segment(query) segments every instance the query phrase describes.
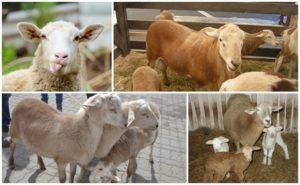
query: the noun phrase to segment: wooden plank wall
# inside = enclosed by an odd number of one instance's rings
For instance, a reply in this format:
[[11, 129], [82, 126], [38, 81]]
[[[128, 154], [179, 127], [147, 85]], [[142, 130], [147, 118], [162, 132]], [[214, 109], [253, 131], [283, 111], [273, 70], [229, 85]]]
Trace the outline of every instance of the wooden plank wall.
[[[199, 3], [191, 2], [187, 3], [183, 2], [171, 3], [147, 2], [143, 3], [137, 2], [128, 2], [126, 3], [115, 3], [115, 9], [118, 23], [115, 27], [115, 44], [122, 52], [123, 56], [127, 55], [131, 49], [145, 50], [145, 39], [146, 31], [150, 24], [155, 20], [144, 20], [140, 17], [130, 20], [127, 19], [126, 11], [128, 8], [147, 9], [157, 9], [161, 10], [165, 9], [178, 10], [197, 10], [210, 11], [233, 12], [251, 13], [272, 14], [279, 14], [288, 15], [290, 21], [291, 16], [298, 14], [298, 8], [295, 3], [287, 2], [275, 2], [277, 3], [269, 2], [260, 3], [242, 2], [241, 3], [235, 2], [232, 3], [228, 2], [224, 2], [212, 3], [214, 2]], [[288, 27], [284, 25], [241, 24], [238, 24], [243, 30], [250, 33], [254, 33], [264, 29], [269, 29], [273, 31], [276, 36], [280, 36], [280, 33]], [[213, 27], [217, 28], [223, 25], [226, 22], [204, 21], [200, 22], [186, 21], [178, 21], [182, 24], [196, 30], [199, 30], [205, 27]], [[281, 48], [262, 47], [257, 49], [252, 55], [257, 57], [257, 56], [265, 58], [268, 57], [276, 57]], [[143, 36], [142, 39], [133, 39], [136, 34], [136, 30], [141, 31]], [[115, 59], [118, 55], [114, 55]]]

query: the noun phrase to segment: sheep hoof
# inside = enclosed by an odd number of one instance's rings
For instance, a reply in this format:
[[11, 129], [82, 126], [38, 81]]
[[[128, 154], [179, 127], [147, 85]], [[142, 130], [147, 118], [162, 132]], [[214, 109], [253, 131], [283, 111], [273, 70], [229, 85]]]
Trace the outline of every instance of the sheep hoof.
[[154, 160], [152, 158], [150, 161], [149, 159], [150, 164], [154, 164]]

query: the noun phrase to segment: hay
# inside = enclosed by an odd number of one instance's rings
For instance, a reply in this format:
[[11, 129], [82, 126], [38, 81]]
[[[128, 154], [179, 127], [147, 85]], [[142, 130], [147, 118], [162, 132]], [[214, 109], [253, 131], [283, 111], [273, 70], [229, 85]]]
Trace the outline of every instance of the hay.
[[[114, 60], [114, 85], [116, 91], [131, 91], [131, 77], [134, 71], [139, 67], [147, 65], [148, 61], [145, 53], [137, 52], [132, 52], [125, 57], [120, 56]], [[162, 91], [196, 91], [195, 85], [192, 79], [188, 77], [178, 75], [173, 70], [168, 69], [167, 74], [172, 85], [168, 86], [163, 85]], [[244, 60], [242, 66], [242, 72], [255, 71], [273, 71], [274, 63], [272, 62], [257, 61], [249, 60]], [[284, 64], [280, 72], [285, 75], [287, 75], [287, 70], [286, 65], [288, 64]], [[162, 75], [160, 69], [155, 69], [159, 74], [162, 80]], [[199, 90], [204, 90], [202, 89], [196, 89]]]
[[[277, 144], [275, 151], [274, 151], [272, 160], [273, 164], [270, 166], [266, 166], [261, 164], [263, 156], [262, 151], [254, 152], [253, 156], [253, 160], [249, 167], [245, 172], [245, 182], [252, 182], [261, 183], [265, 182], [272, 183], [297, 183], [298, 181], [298, 134], [283, 134], [283, 138], [288, 146], [290, 156], [290, 160], [285, 160], [283, 151]], [[213, 150], [212, 147], [205, 144], [206, 141], [215, 137], [222, 135], [226, 137], [230, 138], [225, 131], [217, 130], [212, 130], [204, 128], [201, 128], [195, 131], [189, 132], [189, 182], [194, 183], [198, 182], [202, 182], [204, 171], [204, 165], [207, 158], [213, 154]], [[232, 142], [230, 144], [230, 150], [236, 150]], [[261, 147], [262, 136], [256, 145]], [[230, 178], [224, 182], [232, 182], [232, 178]]]

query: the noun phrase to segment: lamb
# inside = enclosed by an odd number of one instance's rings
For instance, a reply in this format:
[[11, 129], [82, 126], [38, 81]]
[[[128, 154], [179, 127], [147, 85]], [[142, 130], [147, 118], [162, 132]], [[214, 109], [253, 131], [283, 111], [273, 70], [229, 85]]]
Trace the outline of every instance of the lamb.
[[71, 22], [57, 21], [55, 22], [51, 22], [41, 29], [31, 23], [22, 22], [17, 25], [19, 31], [24, 40], [32, 42], [36, 40], [40, 42], [35, 53], [31, 66], [27, 69], [19, 70], [6, 75], [2, 77], [3, 91], [80, 91], [85, 90], [86, 86], [85, 75], [85, 65], [79, 50], [79, 47], [81, 43], [93, 40], [97, 38], [103, 30], [103, 26], [99, 24], [92, 24], [81, 30], [78, 30]]
[[206, 144], [211, 145], [213, 145], [214, 151], [215, 153], [220, 152], [229, 152], [229, 144], [228, 146], [229, 139], [225, 137], [221, 136], [215, 138], [211, 140], [208, 140], [206, 143]]
[[173, 13], [169, 10], [163, 10], [160, 14], [155, 17], [155, 20], [170, 20], [174, 21], [175, 20], [174, 17], [175, 17], [174, 13]]
[[77, 163], [85, 167], [93, 158], [102, 135], [104, 125], [109, 123], [109, 124], [123, 128], [125, 128], [127, 124], [121, 108], [121, 100], [117, 95], [109, 94], [100, 95], [100, 94], [89, 98], [83, 105], [84, 108], [79, 111], [75, 114], [66, 114], [54, 109], [47, 104], [39, 100], [33, 99], [26, 99], [17, 104], [12, 113], [11, 125], [9, 130], [10, 142], [9, 166], [11, 170], [15, 168], [14, 159], [14, 152], [17, 140], [21, 139], [30, 151], [38, 155], [38, 161], [40, 169], [44, 171], [45, 167], [41, 156], [53, 158], [58, 166], [59, 182], [66, 182], [66, 174], [65, 169], [67, 164], [70, 163], [70, 182], [74, 181], [72, 172]]
[[289, 69], [289, 75], [287, 75], [291, 78], [293, 76], [293, 72], [297, 70], [298, 58], [298, 29], [296, 28], [289, 28], [291, 29], [284, 30], [281, 35], [282, 37], [281, 47], [282, 47], [281, 51], [275, 62], [274, 72], [278, 72], [283, 60], [287, 60], [290, 62]]
[[289, 79], [278, 73], [270, 72], [247, 72], [241, 74], [235, 78], [227, 80], [228, 81], [223, 82], [223, 83], [220, 88], [220, 91], [297, 91], [298, 87], [298, 80], [294, 79]]
[[223, 121], [225, 130], [229, 133], [235, 144], [237, 148], [237, 151], [240, 151], [240, 143], [244, 146], [254, 146], [254, 145], [262, 133], [264, 127], [269, 127], [272, 125], [272, 121], [271, 117], [273, 112], [277, 112], [282, 109], [282, 106], [273, 106], [268, 103], [262, 103], [256, 106], [250, 100], [249, 96], [242, 94], [235, 94], [230, 96], [227, 103], [227, 109], [224, 115]]
[[218, 29], [212, 31], [208, 30], [204, 31], [196, 31], [170, 20], [158, 20], [151, 24], [148, 30], [146, 40], [146, 46], [148, 63], [153, 69], [157, 59], [163, 59], [161, 61], [160, 69], [163, 75], [163, 80], [166, 85], [170, 85], [169, 79], [167, 77], [167, 66], [179, 74], [190, 76], [196, 83], [198, 87], [204, 87], [208, 90], [213, 90], [217, 91], [225, 80], [233, 77], [235, 72], [242, 62], [241, 57], [242, 44], [245, 36], [244, 32], [237, 26], [233, 24], [226, 24]]
[[[156, 104], [152, 102], [148, 102], [143, 99], [138, 99], [140, 100], [136, 100], [122, 103], [122, 110], [125, 117], [128, 121], [128, 128], [135, 126], [140, 128], [144, 130], [148, 130], [148, 134], [151, 135], [152, 140], [155, 141], [158, 136], [158, 129], [154, 128], [157, 128], [160, 122], [161, 117], [159, 108]], [[108, 154], [116, 142], [117, 142], [127, 129], [123, 129], [115, 126], [109, 125], [105, 125], [101, 139], [99, 144], [95, 153], [95, 158], [103, 158], [108, 155]], [[153, 163], [153, 151], [154, 141], [150, 146], [150, 153], [149, 155], [150, 161], [148, 162]], [[84, 172], [84, 168], [82, 168], [80, 176], [82, 177]], [[75, 175], [76, 171], [75, 167], [73, 174]]]
[[284, 151], [285, 155], [285, 159], [287, 160], [289, 159], [289, 155], [287, 146], [284, 142], [281, 135], [282, 127], [280, 126], [271, 126], [268, 128], [264, 128], [263, 130], [264, 134], [263, 135], [262, 146], [264, 154], [264, 156], [262, 164], [267, 165], [271, 165], [272, 163], [272, 156], [275, 149], [276, 142], [277, 143], [282, 147]]
[[121, 180], [117, 177], [113, 173], [120, 164], [129, 160], [127, 171], [127, 177], [129, 180], [129, 182], [132, 182], [132, 175], [135, 173], [137, 166], [136, 158], [141, 150], [155, 142], [155, 138], [152, 137], [152, 130], [148, 130], [142, 129], [138, 127], [131, 127], [125, 132], [113, 147], [106, 157], [100, 159], [99, 163], [95, 167], [91, 167], [88, 169], [94, 172], [92, 173], [97, 173], [104, 182], [111, 182], [111, 180], [119, 182]]
[[132, 91], [161, 91], [161, 87], [162, 85], [158, 74], [155, 70], [148, 66], [142, 66], [144, 67], [140, 67], [135, 70], [132, 76]]
[[220, 182], [224, 179], [225, 175], [229, 172], [233, 172], [236, 175], [238, 182], [243, 182], [244, 178], [244, 172], [249, 166], [252, 160], [252, 152], [260, 149], [260, 147], [254, 146], [246, 146], [242, 147], [241, 152], [222, 152], [216, 153], [212, 156], [207, 159], [205, 166], [205, 173], [203, 179], [204, 182], [216, 182], [214, 183]]
[[261, 31], [253, 34], [247, 33], [245, 35], [245, 39], [243, 45], [242, 54], [243, 56], [252, 54], [259, 46], [263, 44], [267, 44], [273, 46], [279, 45], [274, 34], [271, 30], [263, 30]]

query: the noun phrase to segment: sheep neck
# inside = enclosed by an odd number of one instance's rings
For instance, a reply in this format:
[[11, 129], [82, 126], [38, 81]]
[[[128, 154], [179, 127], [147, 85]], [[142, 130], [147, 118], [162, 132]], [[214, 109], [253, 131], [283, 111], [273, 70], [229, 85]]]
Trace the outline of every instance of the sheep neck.
[[248, 55], [254, 52], [254, 50], [260, 46], [260, 45], [264, 44], [264, 37], [258, 37], [256, 36], [260, 34], [263, 32], [257, 32], [259, 33], [250, 34], [246, 34], [246, 37], [244, 42], [243, 51], [242, 50], [243, 55]]

